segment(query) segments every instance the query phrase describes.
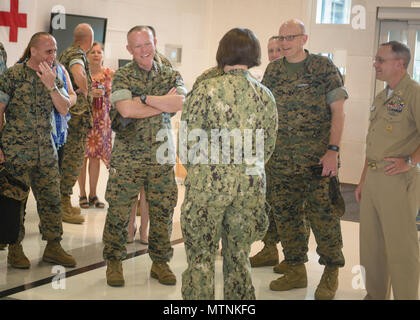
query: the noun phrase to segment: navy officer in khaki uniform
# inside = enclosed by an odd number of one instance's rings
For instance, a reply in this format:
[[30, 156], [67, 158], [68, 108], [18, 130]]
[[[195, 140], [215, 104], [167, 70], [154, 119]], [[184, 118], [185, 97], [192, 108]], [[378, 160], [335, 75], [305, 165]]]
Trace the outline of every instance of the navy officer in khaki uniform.
[[410, 49], [402, 43], [393, 41], [380, 45], [374, 61], [377, 79], [387, 82], [387, 86], [375, 99], [370, 111], [370, 123], [366, 143], [366, 161], [359, 185], [355, 190], [356, 200], [360, 202], [360, 261], [366, 272], [366, 299], [389, 299], [392, 285], [394, 299], [418, 299], [419, 270], [420, 272], [418, 235], [416, 225], [418, 185], [417, 184], [418, 170], [417, 166], [420, 162], [420, 85], [408, 76], [407, 69], [411, 57]]

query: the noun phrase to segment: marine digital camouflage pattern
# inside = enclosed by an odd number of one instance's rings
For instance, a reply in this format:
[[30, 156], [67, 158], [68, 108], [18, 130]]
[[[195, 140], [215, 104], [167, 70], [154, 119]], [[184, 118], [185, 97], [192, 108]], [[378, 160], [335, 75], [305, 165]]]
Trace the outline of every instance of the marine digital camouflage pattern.
[[[144, 186], [145, 192], [149, 207], [149, 217], [150, 221], [149, 230], [149, 242], [148, 249], [150, 257], [153, 261], [162, 262], [167, 262], [172, 258], [173, 252], [170, 242], [170, 237], [172, 233], [172, 221], [173, 211], [177, 201], [177, 188], [175, 183], [174, 170], [172, 165], [147, 165], [133, 159], [129, 153], [127, 153], [118, 158], [123, 162], [111, 162], [111, 167], [107, 184], [106, 199], [109, 204], [103, 237], [103, 241], [105, 245], [103, 255], [105, 260], [112, 259], [123, 260], [126, 256], [127, 251], [125, 245], [127, 237], [127, 229], [132, 206], [139, 193], [141, 186]], [[114, 146], [114, 150], [119, 147]]]
[[286, 262], [290, 265], [297, 265], [308, 261], [307, 254], [310, 231], [311, 227], [317, 243], [317, 252], [320, 257], [319, 264], [344, 267], [344, 258], [341, 250], [343, 246], [340, 225], [340, 219], [344, 212], [344, 201], [341, 195], [337, 178], [321, 177], [314, 177], [310, 171], [295, 176], [278, 174], [273, 175], [267, 169], [267, 188], [273, 188], [267, 194], [267, 200], [272, 206], [273, 218], [277, 228], [277, 233], [280, 237]]
[[164, 55], [157, 51], [154, 57], [154, 60], [159, 64], [172, 68], [172, 64], [171, 63]]
[[[258, 175], [247, 175], [248, 166], [244, 163], [232, 164], [191, 164], [190, 157], [185, 165], [188, 172], [185, 182], [186, 193], [181, 212], [181, 226], [185, 243], [188, 266], [182, 277], [182, 294], [184, 299], [214, 299], [214, 266], [217, 244], [222, 237], [222, 252], [224, 259], [224, 299], [256, 299], [249, 271], [249, 255], [251, 243], [263, 237], [268, 226], [268, 218], [265, 212], [265, 180], [264, 163], [262, 163]], [[210, 142], [211, 130], [226, 128], [229, 132], [237, 128], [243, 133], [245, 129], [264, 129], [264, 158], [266, 162], [274, 151], [277, 127], [277, 113], [274, 98], [269, 90], [257, 82], [246, 70], [233, 70], [222, 76], [201, 81], [194, 91], [187, 97], [181, 120], [187, 122], [188, 130], [199, 129], [206, 131]], [[197, 141], [188, 141], [189, 150]], [[253, 150], [255, 150], [255, 133], [253, 139]], [[230, 155], [232, 156], [232, 145]]]
[[262, 83], [271, 90], [276, 100], [279, 117], [278, 131], [275, 151], [268, 165], [287, 167], [295, 173], [302, 168], [317, 164], [326, 151], [329, 142], [331, 123], [331, 112], [329, 104], [334, 101], [349, 97], [343, 85], [343, 81], [340, 72], [328, 58], [308, 53], [303, 68], [299, 69], [293, 76], [289, 76], [283, 59], [278, 59], [272, 62], [267, 66]]
[[[170, 118], [176, 113], [162, 113], [161, 115], [140, 119], [124, 119], [118, 112], [115, 107], [115, 102], [136, 97], [140, 97], [142, 94], [160, 96], [166, 95], [172, 88], [177, 88], [177, 93], [186, 95], [186, 91], [183, 80], [179, 72], [165, 66], [153, 63], [152, 71], [148, 72], [138, 67], [136, 63], [132, 61], [115, 72], [112, 84], [112, 93], [111, 97], [112, 107], [110, 113], [112, 124], [112, 128], [116, 133], [115, 143], [121, 143], [124, 149], [114, 146], [112, 153], [111, 160], [117, 161], [118, 157], [126, 152], [132, 154], [136, 160], [148, 164], [157, 164], [156, 157], [158, 149], [165, 142], [157, 140], [158, 133], [161, 129], [165, 130], [168, 137], [172, 137]], [[175, 148], [172, 138], [168, 140], [170, 151], [169, 158], [173, 159], [173, 164], [175, 164]]]
[[64, 149], [61, 167], [61, 193], [65, 196], [71, 195], [74, 186], [81, 171], [84, 160], [84, 152], [87, 141], [88, 133], [93, 124], [91, 89], [92, 78], [91, 78], [88, 59], [82, 49], [74, 44], [61, 53], [60, 62], [67, 69], [75, 91], [79, 88], [75, 84], [71, 68], [74, 64], [78, 63], [84, 66], [87, 77], [87, 83], [89, 92], [87, 98], [81, 93], [77, 94], [77, 102], [70, 110], [71, 118], [68, 123], [68, 134], [66, 143], [63, 147]]
[[[344, 265], [344, 259], [341, 252], [342, 243], [340, 225], [340, 217], [344, 212], [344, 203], [339, 188], [338, 180], [330, 185], [329, 178], [321, 179], [313, 175], [308, 167], [318, 164], [321, 157], [326, 153], [330, 135], [331, 123], [331, 115], [330, 104], [337, 100], [348, 97], [340, 72], [328, 58], [311, 54], [307, 51], [308, 56], [302, 68], [293, 75], [289, 75], [283, 59], [277, 59], [268, 65], [262, 82], [271, 90], [276, 99], [279, 118], [276, 148], [266, 167], [267, 173], [267, 198], [272, 208], [270, 220], [275, 221], [278, 235], [281, 241], [286, 261], [291, 265], [307, 261], [307, 246], [311, 227], [315, 235], [321, 256], [320, 263], [331, 263], [340, 266]], [[271, 241], [276, 238], [276, 234], [266, 235], [265, 240]], [[327, 201], [330, 195], [334, 195], [334, 199]], [[268, 230], [275, 230], [273, 225]]]
[[[37, 75], [35, 71], [26, 66], [26, 63], [20, 63], [10, 68], [0, 76], [0, 102], [6, 105], [5, 112], [6, 122], [3, 127], [1, 141], [2, 148], [6, 161], [6, 166], [9, 173], [18, 180], [32, 188], [37, 204], [37, 209], [41, 220], [40, 227], [43, 239], [52, 240], [60, 240], [62, 233], [61, 219], [62, 215], [59, 188], [59, 176], [57, 154], [51, 135], [52, 128], [51, 117], [53, 105], [52, 100], [48, 91]], [[24, 228], [22, 222], [19, 237], [19, 242], [24, 238]], [[62, 91], [63, 83], [57, 77], [56, 84]], [[4, 195], [13, 197], [14, 191], [10, 189], [10, 193]], [[20, 194], [20, 198], [28, 196]]]
[[89, 114], [92, 119], [92, 105], [91, 88], [92, 80], [90, 72], [89, 62], [83, 50], [75, 44], [73, 44], [61, 53], [59, 60], [68, 72], [73, 86], [74, 91], [79, 89], [74, 80], [72, 72], [70, 71], [72, 66], [77, 63], [82, 65], [85, 69], [87, 81], [87, 85], [89, 93], [87, 98], [82, 94], [78, 94], [78, 99], [76, 104], [70, 110], [71, 116], [76, 115]]
[[170, 242], [170, 238], [172, 230], [172, 215], [177, 202], [177, 188], [175, 182], [174, 171], [175, 157], [174, 146], [171, 138], [169, 151], [174, 159], [173, 163], [162, 165], [156, 161], [156, 150], [165, 142], [156, 140], [158, 132], [162, 129], [171, 137], [171, 130], [170, 118], [173, 114], [164, 113], [156, 116], [142, 119], [123, 119], [115, 108], [115, 103], [122, 100], [138, 97], [142, 94], [161, 96], [167, 94], [174, 86], [179, 94], [185, 94], [186, 90], [181, 77], [179, 73], [168, 67], [154, 63], [152, 70], [148, 72], [139, 68], [137, 64], [133, 61], [116, 71], [113, 79], [111, 100], [113, 104], [111, 114], [113, 125], [116, 135], [111, 157], [108, 183], [105, 197], [109, 204], [103, 237], [103, 241], [105, 246], [103, 255], [106, 260], [111, 259], [123, 260], [126, 255], [125, 245], [127, 233], [126, 229], [133, 204], [143, 184], [149, 206], [150, 229], [149, 234], [149, 254], [152, 260], [158, 262], [166, 262], [171, 259], [173, 252]]

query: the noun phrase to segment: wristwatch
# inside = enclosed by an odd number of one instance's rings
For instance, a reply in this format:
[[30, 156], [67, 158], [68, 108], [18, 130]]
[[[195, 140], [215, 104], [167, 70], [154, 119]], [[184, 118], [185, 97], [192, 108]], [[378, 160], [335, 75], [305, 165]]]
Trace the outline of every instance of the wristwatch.
[[339, 152], [339, 146], [333, 145], [329, 144], [331, 145], [328, 145], [327, 149], [330, 150], [337, 152]]
[[143, 93], [140, 97], [141, 102], [144, 104], [146, 104], [146, 102], [147, 96], [144, 94]]
[[418, 163], [417, 165], [413, 164], [412, 159], [411, 161], [411, 156], [407, 156], [409, 157], [406, 157], [405, 161], [410, 167], [414, 168], [418, 166]]

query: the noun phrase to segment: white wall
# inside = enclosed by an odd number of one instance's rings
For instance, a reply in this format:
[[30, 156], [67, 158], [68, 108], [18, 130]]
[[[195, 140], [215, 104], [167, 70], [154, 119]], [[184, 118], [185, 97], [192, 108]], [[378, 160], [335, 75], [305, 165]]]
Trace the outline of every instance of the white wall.
[[[208, 66], [208, 17], [208, 4], [212, 1], [202, 0], [156, 0], [152, 1], [138, 0], [93, 0], [89, 1], [73, 0], [20, 0], [19, 12], [28, 13], [28, 29], [19, 29], [18, 36], [18, 43], [10, 43], [4, 38], [7, 33], [1, 30], [0, 34], [9, 56], [8, 65], [14, 64], [23, 51], [33, 33], [40, 31], [48, 31], [51, 11], [54, 6], [60, 5], [65, 8], [66, 13], [108, 18], [105, 53], [105, 65], [115, 69], [118, 65], [118, 59], [131, 59], [130, 54], [126, 50], [126, 32], [135, 25], [151, 25], [155, 27], [158, 41], [157, 46], [159, 51], [164, 52], [164, 44], [170, 44], [183, 45], [183, 60], [178, 69], [184, 77], [187, 87], [191, 86], [197, 75]], [[10, 11], [9, 3], [2, 0], [0, 10]]]

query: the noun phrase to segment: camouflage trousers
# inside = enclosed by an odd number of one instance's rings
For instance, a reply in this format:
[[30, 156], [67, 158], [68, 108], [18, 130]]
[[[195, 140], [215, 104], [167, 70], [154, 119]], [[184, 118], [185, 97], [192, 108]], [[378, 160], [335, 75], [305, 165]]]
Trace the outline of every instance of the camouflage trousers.
[[344, 201], [341, 195], [337, 178], [322, 177], [315, 177], [310, 174], [284, 175], [278, 174], [267, 174], [267, 199], [272, 209], [272, 215], [283, 249], [285, 260], [290, 265], [300, 264], [309, 261], [307, 256], [310, 228], [313, 232], [317, 243], [317, 252], [320, 257], [319, 264], [343, 267], [345, 262], [342, 252], [343, 247], [340, 220], [344, 212]]
[[64, 148], [61, 166], [61, 182], [60, 186], [62, 195], [67, 196], [71, 195], [74, 186], [81, 172], [83, 165], [86, 145], [88, 133], [91, 126], [90, 123], [90, 114], [86, 113], [81, 115], [72, 115], [72, 116], [68, 123], [68, 134], [66, 144], [61, 148]]
[[113, 259], [122, 260], [126, 257], [127, 251], [125, 245], [127, 237], [127, 229], [132, 208], [142, 186], [144, 187], [149, 207], [149, 219], [150, 219], [148, 252], [152, 261], [161, 262], [167, 262], [172, 258], [173, 252], [170, 241], [172, 230], [172, 220], [174, 208], [177, 202], [177, 187], [175, 183], [174, 172], [173, 166], [163, 165], [136, 165], [133, 161], [122, 163], [112, 163], [110, 169], [105, 198], [109, 204], [104, 230], [103, 237], [104, 248], [103, 255], [105, 260]]
[[[17, 179], [21, 181], [31, 188], [37, 204], [37, 210], [40, 220], [39, 228], [42, 235], [42, 239], [50, 241], [61, 241], [63, 232], [62, 227], [62, 213], [60, 193], [60, 178], [57, 160], [53, 158], [47, 164], [25, 167], [14, 167], [14, 171], [9, 172]], [[22, 199], [23, 204], [21, 212], [21, 221], [17, 243], [21, 243], [25, 235], [24, 218], [25, 212], [24, 208], [27, 199], [27, 195], [23, 201]]]
[[227, 194], [214, 194], [206, 190], [198, 190], [187, 187], [185, 198], [181, 210], [181, 226], [185, 244], [188, 266], [182, 275], [182, 298], [188, 300], [215, 299], [215, 262], [217, 246], [221, 237], [222, 245], [224, 288], [224, 300], [248, 300], [255, 299], [255, 292], [252, 282], [250, 271], [249, 256], [251, 244], [263, 237], [268, 227], [268, 218], [265, 212], [265, 194], [243, 194], [239, 195]]
[[279, 241], [280, 243], [280, 237], [278, 234], [276, 225], [273, 213], [270, 209], [267, 213], [269, 220], [269, 226], [267, 231], [262, 241], [264, 242], [265, 246], [276, 246]]

